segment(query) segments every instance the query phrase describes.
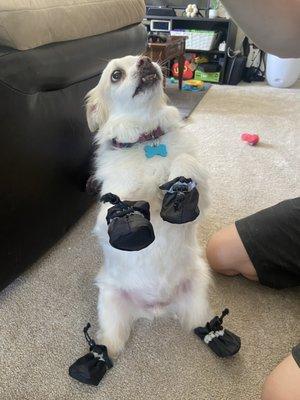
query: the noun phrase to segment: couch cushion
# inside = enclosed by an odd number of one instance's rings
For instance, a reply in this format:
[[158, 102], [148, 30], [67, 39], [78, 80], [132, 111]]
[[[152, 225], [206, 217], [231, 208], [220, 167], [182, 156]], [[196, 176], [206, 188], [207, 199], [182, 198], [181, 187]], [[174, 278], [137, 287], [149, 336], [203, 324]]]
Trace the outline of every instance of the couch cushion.
[[116, 30], [123, 27], [140, 22], [145, 14], [145, 7], [144, 0], [2, 0], [0, 4], [0, 44], [6, 46], [21, 50], [33, 48], [49, 43], [58, 42], [82, 38], [97, 35]]
[[145, 49], [147, 41], [147, 37], [145, 27], [141, 24], [136, 24], [111, 32], [77, 40], [49, 44], [33, 49], [22, 51], [0, 47], [0, 90], [2, 84], [20, 93], [34, 95], [40, 92], [60, 90], [81, 81], [89, 79], [100, 74], [107, 64], [108, 59], [116, 58], [131, 54], [141, 54]]

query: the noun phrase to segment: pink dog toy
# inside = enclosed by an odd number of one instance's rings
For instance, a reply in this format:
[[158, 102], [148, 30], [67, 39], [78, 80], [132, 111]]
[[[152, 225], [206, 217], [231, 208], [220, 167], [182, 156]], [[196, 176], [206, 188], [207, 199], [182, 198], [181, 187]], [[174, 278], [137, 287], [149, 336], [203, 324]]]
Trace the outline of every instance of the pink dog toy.
[[241, 139], [246, 142], [250, 145], [252, 146], [256, 145], [259, 141], [260, 139], [258, 135], [256, 134], [244, 133], [242, 134], [241, 135]]

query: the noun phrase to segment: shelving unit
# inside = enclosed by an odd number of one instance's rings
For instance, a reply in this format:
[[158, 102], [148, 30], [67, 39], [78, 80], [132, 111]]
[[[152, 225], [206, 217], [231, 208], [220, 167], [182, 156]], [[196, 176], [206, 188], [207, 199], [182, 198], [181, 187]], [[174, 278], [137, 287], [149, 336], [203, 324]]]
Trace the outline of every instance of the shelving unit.
[[212, 19], [200, 17], [192, 18], [181, 16], [177, 17], [163, 16], [150, 16], [145, 18], [144, 23], [149, 27], [150, 22], [152, 19], [159, 20], [171, 20], [171, 30], [180, 29], [205, 30], [221, 32], [221, 42], [225, 40], [226, 44], [225, 51], [220, 51], [217, 49], [209, 50], [211, 51], [186, 49], [186, 53], [199, 53], [207, 55], [217, 59], [218, 59], [221, 66], [219, 84], [224, 83], [226, 67], [227, 66], [228, 52], [227, 54], [229, 48], [233, 50], [235, 46], [237, 27], [231, 19], [219, 18]]

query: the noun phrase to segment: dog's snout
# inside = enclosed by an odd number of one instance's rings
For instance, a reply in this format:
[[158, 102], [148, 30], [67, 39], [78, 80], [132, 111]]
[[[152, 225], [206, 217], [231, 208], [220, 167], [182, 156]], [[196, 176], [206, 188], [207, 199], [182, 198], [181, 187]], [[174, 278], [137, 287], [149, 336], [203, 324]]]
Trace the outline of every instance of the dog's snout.
[[149, 57], [144, 56], [140, 58], [137, 63], [138, 72], [141, 77], [146, 77], [152, 75], [154, 75], [156, 80], [158, 78], [157, 69]]
[[149, 67], [151, 65], [152, 65], [151, 59], [149, 57], [145, 56], [141, 57], [138, 61], [138, 67], [144, 67], [142, 68]]
[[152, 87], [156, 82], [160, 81], [160, 76], [159, 71], [155, 64], [153, 63], [149, 57], [143, 56], [138, 59], [136, 64], [136, 68], [135, 75], [138, 79], [138, 85], [133, 95], [133, 97], [134, 97], [141, 92], [147, 88]]

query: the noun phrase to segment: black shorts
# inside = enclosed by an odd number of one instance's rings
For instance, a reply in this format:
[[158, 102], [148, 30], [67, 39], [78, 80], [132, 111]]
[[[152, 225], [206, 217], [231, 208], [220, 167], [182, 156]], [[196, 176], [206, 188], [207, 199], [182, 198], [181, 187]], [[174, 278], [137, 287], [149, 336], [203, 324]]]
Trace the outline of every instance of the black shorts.
[[256, 270], [260, 283], [267, 286], [280, 289], [300, 285], [300, 197], [284, 201], [272, 207], [265, 209], [238, 221], [235, 224], [240, 237], [247, 252]]
[[299, 367], [300, 369], [300, 342], [298, 345], [293, 348], [292, 353], [294, 359]]

